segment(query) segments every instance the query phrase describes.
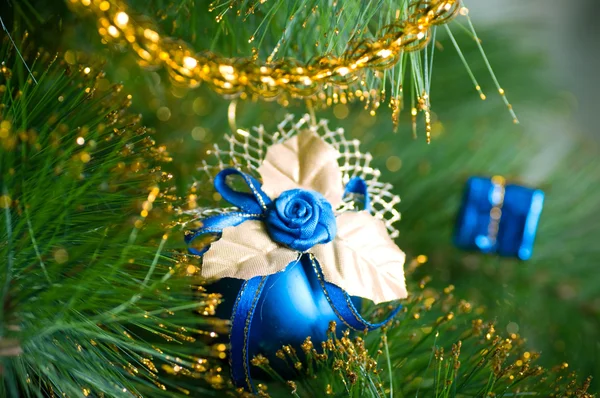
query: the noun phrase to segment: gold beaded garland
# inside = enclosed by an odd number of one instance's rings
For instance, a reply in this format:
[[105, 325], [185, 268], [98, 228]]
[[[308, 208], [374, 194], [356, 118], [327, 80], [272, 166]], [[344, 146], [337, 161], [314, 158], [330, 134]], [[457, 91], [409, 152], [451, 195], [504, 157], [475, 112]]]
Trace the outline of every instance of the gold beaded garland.
[[[426, 47], [431, 39], [431, 27], [449, 22], [460, 12], [461, 0], [420, 0], [412, 5], [407, 18], [385, 27], [378, 35], [378, 39], [363, 39], [352, 44], [347, 51], [339, 56], [327, 55], [316, 57], [307, 63], [291, 58], [264, 62], [253, 57], [229, 58], [207, 51], [197, 53], [185, 42], [163, 36], [155, 25], [146, 19], [133, 17], [128, 11], [127, 5], [121, 0], [69, 0], [76, 11], [91, 11], [98, 20], [98, 30], [104, 41], [126, 43], [137, 54], [140, 64], [145, 67], [165, 66], [174, 82], [189, 87], [196, 87], [203, 81], [218, 93], [228, 98], [248, 98], [270, 100], [277, 99], [286, 105], [289, 98], [299, 98], [330, 105], [337, 102], [338, 97], [342, 97], [343, 102], [356, 96], [350, 87], [359, 86], [365, 71], [383, 71], [393, 67], [403, 53], [418, 51]], [[361, 90], [359, 97], [371, 97], [373, 104], [380, 104], [379, 94], [373, 90]], [[418, 109], [429, 115], [428, 96], [424, 92], [419, 99]]]

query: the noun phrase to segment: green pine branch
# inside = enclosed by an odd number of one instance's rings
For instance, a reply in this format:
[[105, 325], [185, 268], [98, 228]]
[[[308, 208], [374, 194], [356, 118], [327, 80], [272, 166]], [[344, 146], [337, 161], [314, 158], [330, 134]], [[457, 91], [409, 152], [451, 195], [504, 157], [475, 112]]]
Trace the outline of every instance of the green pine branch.
[[[413, 286], [414, 293], [405, 303], [403, 312], [385, 329], [365, 334], [345, 332], [341, 339], [335, 336], [335, 323], [330, 324], [329, 339], [320, 346], [307, 339], [301, 348], [305, 359], [301, 361], [294, 347], [284, 347], [276, 355], [281, 359], [276, 364], [259, 355], [251, 363], [271, 374], [276, 374], [278, 368], [283, 367], [296, 373], [297, 377], [292, 380], [267, 381], [260, 385], [259, 396], [281, 396], [286, 389], [293, 397], [332, 396], [367, 397], [434, 397], [438, 398], [471, 397], [505, 397], [524, 396], [589, 398], [593, 396], [588, 390], [592, 378], [578, 382], [576, 375], [568, 369], [568, 364], [564, 363], [548, 370], [538, 364], [539, 354], [528, 350], [524, 339], [517, 334], [505, 336], [498, 332], [495, 323], [484, 321], [481, 317], [486, 311], [454, 296], [454, 287], [450, 286], [439, 292], [427, 287], [423, 281], [421, 287]], [[382, 309], [371, 311], [374, 319], [382, 315]]]
[[[23, 52], [32, 72], [31, 76], [8, 38], [0, 51], [3, 64], [0, 79], [1, 106], [0, 111], [0, 257], [2, 261], [0, 272], [0, 394], [7, 397], [76, 396], [173, 396], [185, 389], [186, 383], [177, 381], [180, 371], [201, 379], [209, 376], [208, 359], [213, 356], [210, 344], [194, 344], [201, 336], [225, 328], [198, 315], [214, 305], [215, 299], [193, 290], [188, 267], [168, 252], [168, 227], [160, 225], [168, 214], [169, 176], [160, 169], [170, 158], [164, 148], [156, 145], [148, 130], [140, 125], [140, 117], [129, 112], [130, 97], [117, 85], [109, 85], [103, 74], [92, 66], [72, 68], [44, 52], [36, 53], [29, 49]], [[199, 393], [205, 387], [197, 384], [187, 388]], [[26, 48], [27, 42], [15, 39], [16, 44]]]

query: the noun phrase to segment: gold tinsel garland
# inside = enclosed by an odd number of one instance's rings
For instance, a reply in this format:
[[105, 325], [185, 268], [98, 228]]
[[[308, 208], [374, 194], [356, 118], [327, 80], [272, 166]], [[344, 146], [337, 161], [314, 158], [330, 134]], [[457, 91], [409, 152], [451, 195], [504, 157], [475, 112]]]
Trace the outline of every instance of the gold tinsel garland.
[[376, 40], [365, 39], [356, 43], [340, 56], [321, 56], [306, 64], [292, 58], [264, 62], [251, 58], [230, 59], [207, 51], [197, 55], [186, 43], [161, 36], [154, 24], [133, 18], [127, 11], [127, 5], [122, 0], [69, 0], [78, 9], [89, 9], [96, 15], [99, 25], [99, 32], [107, 42], [124, 38], [138, 55], [143, 66], [166, 66], [176, 82], [193, 87], [205, 81], [217, 92], [228, 97], [236, 97], [244, 93], [264, 99], [272, 99], [284, 94], [297, 98], [313, 98], [328, 85], [346, 87], [357, 80], [363, 70], [383, 70], [391, 68], [397, 61], [401, 53], [421, 50], [429, 43], [431, 27], [450, 21], [457, 13], [460, 7], [460, 0], [421, 0], [414, 4], [407, 19], [386, 27]]
[[[204, 82], [221, 95], [231, 98], [282, 99], [285, 104], [288, 97], [329, 102], [327, 88], [344, 91], [360, 80], [365, 71], [380, 71], [389, 69], [397, 63], [401, 54], [421, 50], [427, 46], [431, 38], [431, 27], [449, 22], [457, 15], [461, 4], [461, 0], [420, 0], [410, 6], [408, 17], [384, 28], [378, 35], [378, 39], [364, 39], [355, 43], [345, 52], [339, 56], [325, 55], [306, 63], [290, 58], [273, 61], [269, 59], [265, 62], [252, 57], [231, 59], [206, 51], [198, 54], [184, 42], [163, 36], [157, 27], [147, 19], [133, 17], [123, 0], [69, 0], [75, 10], [82, 11], [89, 10], [97, 17], [100, 34], [106, 42], [120, 41], [129, 45], [138, 56], [140, 65], [148, 67], [164, 65], [175, 82], [190, 87], [195, 87]], [[427, 93], [419, 93], [419, 110], [428, 112], [429, 107]]]

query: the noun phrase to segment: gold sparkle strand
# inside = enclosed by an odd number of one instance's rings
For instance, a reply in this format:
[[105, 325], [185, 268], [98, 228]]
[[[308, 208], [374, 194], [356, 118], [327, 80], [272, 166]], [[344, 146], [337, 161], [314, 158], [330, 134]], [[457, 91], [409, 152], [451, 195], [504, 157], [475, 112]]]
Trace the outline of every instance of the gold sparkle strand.
[[[289, 22], [289, 26], [285, 27], [284, 31], [278, 41], [271, 53], [267, 58], [267, 64], [272, 63], [284, 42], [289, 39], [289, 32], [293, 31], [295, 25], [299, 19], [298, 16], [302, 9], [302, 6], [299, 6], [295, 13], [291, 15]], [[306, 4], [306, 0], [302, 3], [305, 5]], [[254, 36], [252, 36], [251, 40], [254, 40]]]
[[427, 47], [423, 50], [423, 68], [424, 84], [425, 90], [429, 95], [430, 91], [430, 82], [429, 75], [430, 77], [429, 62], [429, 47], [431, 44], [431, 40], [430, 40]]
[[[10, 208], [12, 200], [6, 187], [3, 182], [2, 193], [3, 202], [0, 206], [4, 208], [5, 218], [5, 244], [7, 256], [6, 265], [4, 268], [6, 277], [0, 298], [3, 303], [7, 303], [9, 291], [14, 275], [14, 263], [15, 259], [14, 246], [11, 210]], [[5, 318], [4, 311], [0, 315], [0, 335], [4, 335], [4, 326], [6, 322]]]
[[[397, 82], [396, 77], [396, 65], [394, 65], [390, 70], [391, 81], [390, 94], [390, 106], [392, 106], [392, 104], [396, 95], [394, 82]], [[393, 16], [392, 15], [392, 9], [390, 8], [387, 15], [386, 22], [387, 25], [391, 24]], [[398, 58], [397, 62], [396, 63], [398, 66], [401, 62], [401, 58]]]
[[518, 124], [519, 122], [518, 118], [504, 91], [501, 87], [499, 82], [496, 77], [494, 72], [482, 46], [479, 38], [477, 35], [471, 20], [467, 12], [465, 16], [466, 17], [470, 30], [475, 40], [477, 46], [480, 52], [488, 70], [495, 84], [497, 89], [508, 109], [510, 114], [512, 116], [514, 124]]
[[429, 145], [431, 141], [431, 130], [429, 97], [423, 77], [424, 73], [423, 64], [422, 66], [423, 61], [420, 56], [420, 54], [412, 53], [409, 56], [411, 63], [411, 68], [418, 72], [413, 74], [413, 82], [417, 95], [416, 102], [417, 100], [416, 112], [412, 112], [413, 118], [413, 127], [416, 137], [416, 120], [418, 115], [417, 112], [424, 112], [425, 118], [426, 141]]
[[[328, 53], [332, 51], [333, 49], [334, 44], [336, 35], [338, 34], [339, 30], [334, 30], [334, 34], [330, 35], [329, 43], [328, 43], [326, 51], [328, 52]], [[340, 21], [345, 10], [345, 9], [342, 5], [338, 12], [333, 14], [333, 15], [337, 17], [336, 21], [336, 25], [339, 25]]]
[[153, 260], [141, 285], [141, 289], [145, 288], [147, 286], [148, 282], [150, 279], [155, 270], [162, 252], [165, 244], [168, 238], [168, 234], [164, 234], [162, 237], [158, 247], [155, 253], [154, 259]]
[[430, 62], [429, 67], [429, 74], [428, 79], [429, 83], [428, 90], [429, 91], [431, 87], [432, 78], [433, 70], [433, 63], [435, 51], [435, 45], [436, 39], [437, 27], [434, 27], [432, 31], [432, 38], [430, 44], [431, 48], [431, 52], [429, 62]]
[[53, 283], [52, 282], [49, 276], [35, 237], [35, 235], [31, 221], [30, 213], [29, 208], [26, 204], [23, 208], [28, 228], [28, 230], [31, 241], [33, 247], [44, 275], [49, 284]]
[[389, 379], [390, 387], [389, 397], [392, 398], [394, 397], [394, 384], [393, 379], [394, 381], [393, 369], [391, 361], [391, 358], [388, 345], [387, 331], [383, 330], [381, 338], [384, 346], [386, 357], [387, 362]]
[[477, 80], [461, 50], [449, 26], [445, 24], [445, 27], [450, 39], [453, 44], [455, 48], [473, 83], [482, 100], [486, 100], [486, 96], [483, 92], [480, 85]]
[[359, 80], [362, 73], [369, 70], [374, 71], [389, 69], [395, 64], [402, 53], [423, 50], [430, 39], [429, 31], [435, 25], [447, 23], [456, 16], [460, 7], [460, 0], [421, 0], [411, 7], [406, 20], [397, 22], [385, 28], [376, 40], [366, 39], [354, 43], [340, 56], [320, 56], [305, 64], [295, 59], [282, 59], [268, 65], [252, 58], [229, 59], [210, 52], [196, 54], [186, 43], [162, 36], [157, 27], [145, 20], [129, 15], [125, 2], [121, 0], [111, 0], [110, 7], [100, 7], [98, 3], [85, 0], [67, 0], [77, 10], [93, 12], [98, 20], [99, 32], [105, 41], [126, 43], [137, 53], [143, 66], [165, 65], [171, 77], [177, 83], [193, 87], [204, 81], [218, 93], [230, 98], [245, 94], [252, 98], [275, 99], [281, 96], [318, 99], [318, 94], [326, 91], [327, 87], [335, 87], [344, 90]]
[[395, 133], [398, 129], [399, 123], [399, 119], [400, 113], [403, 108], [403, 85], [406, 61], [406, 56], [404, 53], [400, 55], [400, 57], [398, 64], [398, 77], [393, 97], [392, 108], [392, 120]]
[[[159, 244], [157, 249], [153, 260], [140, 287], [141, 292], [147, 285], [151, 277], [155, 270], [159, 260], [165, 244], [168, 238], [168, 234], [164, 234]], [[101, 315], [109, 315], [113, 317], [121, 313], [131, 306], [136, 304], [143, 296], [138, 292], [133, 295], [128, 301], [117, 306]], [[163, 277], [161, 281], [162, 282], [166, 281], [171, 275], [170, 273], [166, 273]]]
[[7, 36], [15, 49], [16, 52], [27, 70], [30, 76], [36, 85], [38, 83], [31, 70], [25, 60], [19, 49], [5, 25], [1, 17], [0, 18], [0, 23]]
[[[264, 25], [269, 26], [269, 25], [271, 21], [278, 9], [282, 4], [282, 2], [278, 2], [276, 6], [270, 9], [269, 10], [269, 11], [261, 21], [259, 25], [256, 29], [251, 38], [252, 42], [256, 36], [263, 26]], [[259, 48], [265, 37], [267, 31], [266, 27], [265, 29], [263, 29], [262, 33], [257, 45], [258, 45]]]
[[[434, 360], [435, 354], [435, 350], [432, 350], [429, 359], [426, 370], [427, 369], [429, 369], [431, 365]], [[437, 347], [437, 342], [439, 335], [439, 330], [437, 330], [434, 336], [434, 340], [432, 346], [433, 347]], [[423, 384], [423, 379], [422, 377], [419, 381], [417, 389], [415, 396], [419, 396], [418, 395]], [[428, 334], [431, 335], [431, 333]]]

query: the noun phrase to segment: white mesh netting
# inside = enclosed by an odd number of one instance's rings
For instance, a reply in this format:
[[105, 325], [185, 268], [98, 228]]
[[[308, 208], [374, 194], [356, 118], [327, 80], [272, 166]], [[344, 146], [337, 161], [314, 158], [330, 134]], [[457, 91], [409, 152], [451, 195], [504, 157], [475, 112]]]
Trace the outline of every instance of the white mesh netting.
[[[343, 183], [346, 184], [352, 177], [360, 177], [367, 183], [373, 214], [384, 222], [392, 238], [398, 237], [399, 231], [393, 226], [400, 218], [400, 214], [394, 207], [400, 202], [400, 198], [392, 193], [392, 184], [380, 182], [380, 170], [371, 167], [372, 155], [368, 153], [360, 153], [358, 140], [347, 140], [344, 135], [344, 131], [341, 127], [334, 130], [329, 129], [327, 120], [321, 120], [313, 124], [308, 114], [296, 121], [293, 115], [287, 115], [283, 121], [279, 123], [275, 132], [267, 132], [263, 126], [254, 127], [251, 132], [243, 132], [233, 135], [226, 136], [227, 146], [222, 148], [215, 144], [213, 150], [209, 151], [208, 161], [204, 161], [199, 169], [204, 175], [202, 183], [212, 183], [215, 175], [223, 169], [233, 167], [260, 179], [260, 175], [257, 171], [265, 156], [268, 147], [286, 140], [303, 130], [308, 129], [318, 134], [328, 143], [338, 150], [341, 156], [337, 159], [343, 175]], [[351, 210], [355, 208], [354, 202], [350, 196], [338, 211]], [[206, 216], [208, 211], [214, 214], [215, 210], [199, 209], [195, 212], [198, 216]]]

